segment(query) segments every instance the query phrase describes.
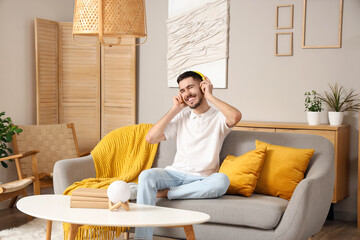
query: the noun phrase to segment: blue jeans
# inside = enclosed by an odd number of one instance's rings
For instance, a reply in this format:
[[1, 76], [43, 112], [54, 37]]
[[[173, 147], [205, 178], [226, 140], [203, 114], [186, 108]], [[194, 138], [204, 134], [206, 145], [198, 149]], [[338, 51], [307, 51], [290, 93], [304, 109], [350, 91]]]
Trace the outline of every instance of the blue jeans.
[[[156, 205], [156, 197], [157, 191], [169, 188], [167, 195], [169, 200], [176, 199], [185, 199], [208, 198], [216, 198], [225, 194], [230, 184], [229, 178], [224, 173], [214, 173], [207, 177], [205, 177], [187, 174], [175, 171], [158, 168], [154, 168], [143, 171], [140, 175], [138, 181], [137, 204]], [[153, 227], [137, 227], [135, 230], [135, 239], [150, 240], [153, 238]]]

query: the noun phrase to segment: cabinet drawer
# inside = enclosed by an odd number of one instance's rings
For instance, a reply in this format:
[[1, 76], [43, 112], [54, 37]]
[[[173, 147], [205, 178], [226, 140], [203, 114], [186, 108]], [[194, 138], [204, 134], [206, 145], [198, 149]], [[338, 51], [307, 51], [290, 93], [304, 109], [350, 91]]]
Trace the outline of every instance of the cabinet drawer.
[[296, 129], [276, 129], [276, 132], [282, 132], [295, 133], [310, 134], [322, 136], [326, 138], [331, 141], [334, 146], [335, 146], [335, 143], [336, 131], [318, 130], [314, 130]]
[[264, 128], [248, 127], [234, 127], [234, 130], [243, 131], [250, 131], [265, 132], [275, 132], [275, 129], [273, 128]]

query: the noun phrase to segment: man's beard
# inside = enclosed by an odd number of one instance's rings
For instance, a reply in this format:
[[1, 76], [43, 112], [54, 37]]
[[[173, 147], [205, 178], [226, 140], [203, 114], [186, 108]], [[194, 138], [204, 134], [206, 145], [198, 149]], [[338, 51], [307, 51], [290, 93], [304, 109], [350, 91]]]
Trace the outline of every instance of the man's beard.
[[203, 99], [203, 96], [201, 96], [197, 95], [199, 96], [199, 100], [196, 104], [192, 106], [188, 105], [191, 109], [195, 109], [200, 106], [201, 103]]

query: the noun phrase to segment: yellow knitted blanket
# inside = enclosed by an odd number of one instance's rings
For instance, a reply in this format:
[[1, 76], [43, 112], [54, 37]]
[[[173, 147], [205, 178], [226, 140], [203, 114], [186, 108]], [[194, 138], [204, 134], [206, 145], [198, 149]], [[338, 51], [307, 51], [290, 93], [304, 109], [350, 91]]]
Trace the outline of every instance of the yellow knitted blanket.
[[[96, 146], [91, 153], [93, 158], [96, 171], [96, 178], [85, 179], [70, 186], [65, 190], [64, 195], [71, 195], [72, 191], [78, 188], [106, 188], [114, 181], [121, 180], [127, 182], [137, 182], [139, 173], [151, 167], [156, 154], [158, 144], [150, 144], [145, 141], [145, 137], [152, 125], [150, 124], [140, 124], [120, 128], [113, 131], [106, 135]], [[76, 239], [111, 239], [120, 235], [125, 229], [120, 227], [104, 227], [84, 225], [80, 227]], [[64, 224], [64, 239], [68, 238], [70, 224]]]

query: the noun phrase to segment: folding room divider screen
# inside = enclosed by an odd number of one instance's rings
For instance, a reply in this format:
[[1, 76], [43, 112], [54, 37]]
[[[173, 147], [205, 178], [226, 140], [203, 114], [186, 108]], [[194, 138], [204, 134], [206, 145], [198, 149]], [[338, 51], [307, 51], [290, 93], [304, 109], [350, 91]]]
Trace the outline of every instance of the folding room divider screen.
[[[100, 47], [95, 37], [78, 37], [80, 42], [85, 43], [84, 47], [75, 45], [72, 40], [72, 23], [63, 23], [42, 19], [35, 19], [36, 78], [37, 100], [37, 124], [74, 123], [79, 143], [80, 152], [91, 150], [103, 136], [112, 130], [127, 125], [136, 124], [136, 46], [126, 46]], [[123, 40], [127, 44], [135, 44], [135, 38]]]

